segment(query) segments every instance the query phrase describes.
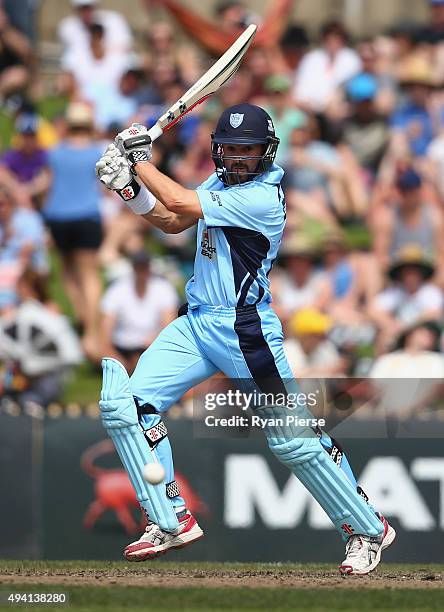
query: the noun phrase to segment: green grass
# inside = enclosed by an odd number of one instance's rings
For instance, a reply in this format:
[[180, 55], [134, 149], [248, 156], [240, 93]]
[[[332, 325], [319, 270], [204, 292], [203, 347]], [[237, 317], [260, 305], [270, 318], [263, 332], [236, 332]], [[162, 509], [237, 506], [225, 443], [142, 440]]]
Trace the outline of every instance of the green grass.
[[[74, 368], [65, 386], [61, 401], [62, 404], [74, 402], [84, 405], [97, 401], [100, 395], [101, 381], [101, 373], [100, 368], [89, 362], [86, 362], [75, 368]], [[61, 278], [61, 262], [60, 257], [54, 248], [50, 252], [50, 266], [49, 289], [50, 299], [59, 305], [63, 313], [73, 321], [74, 317], [72, 306], [63, 289]]]
[[85, 362], [73, 371], [65, 386], [60, 403], [63, 405], [73, 402], [80, 404], [82, 406], [95, 402], [99, 400], [102, 378], [101, 372], [98, 367], [88, 362]]
[[[31, 589], [26, 585], [15, 585], [13, 592], [66, 592], [69, 597], [69, 605], [35, 606], [38, 610], [63, 610], [81, 612], [94, 612], [104, 610], [116, 611], [121, 610], [140, 612], [144, 610], [162, 610], [192, 612], [196, 610], [216, 612], [230, 610], [270, 611], [309, 610], [313, 612], [322, 612], [334, 610], [346, 610], [350, 611], [365, 610], [391, 610], [416, 611], [443, 610], [443, 594], [439, 600], [436, 591], [393, 589], [389, 591], [365, 589], [351, 591], [326, 589], [316, 590], [280, 588], [216, 588], [120, 587], [116, 585], [75, 587], [36, 585]], [[12, 606], [0, 606], [0, 610], [11, 610]]]
[[[66, 592], [69, 597], [69, 606], [37, 606], [38, 610], [63, 610], [80, 612], [164, 610], [188, 612], [206, 610], [213, 612], [230, 610], [271, 611], [276, 612], [292, 610], [329, 611], [340, 610], [417, 611], [444, 610], [444, 588], [429, 588], [430, 580], [442, 582], [443, 565], [384, 564], [375, 576], [374, 589], [368, 578], [359, 589], [359, 578], [338, 579], [336, 566], [325, 564], [218, 563], [200, 562], [179, 563], [156, 561], [149, 564], [130, 564], [123, 562], [81, 561], [0, 561], [0, 591], [3, 595], [8, 588], [8, 575], [23, 576], [23, 583], [18, 582], [9, 587], [12, 592]], [[199, 586], [199, 578], [222, 576], [227, 586]], [[304, 587], [289, 587], [284, 578], [299, 574], [306, 578]], [[409, 577], [424, 580], [424, 588], [404, 588], [400, 579], [408, 582]], [[85, 581], [84, 585], [69, 586], [59, 576], [68, 574]], [[175, 576], [189, 577], [190, 586], [174, 586]], [[260, 587], [257, 582], [261, 578], [276, 579], [276, 586]], [[143, 586], [144, 575], [159, 579], [155, 585]], [[230, 585], [230, 575], [245, 578], [237, 587]], [[124, 584], [130, 579], [138, 579], [138, 586]], [[12, 606], [0, 606], [0, 610], [11, 610]], [[331, 581], [324, 587], [322, 583], [324, 577]], [[44, 580], [48, 575], [52, 577], [51, 585]], [[30, 585], [24, 577], [35, 577]], [[332, 576], [337, 585], [332, 589]], [[313, 580], [313, 589], [310, 583], [310, 576]]]

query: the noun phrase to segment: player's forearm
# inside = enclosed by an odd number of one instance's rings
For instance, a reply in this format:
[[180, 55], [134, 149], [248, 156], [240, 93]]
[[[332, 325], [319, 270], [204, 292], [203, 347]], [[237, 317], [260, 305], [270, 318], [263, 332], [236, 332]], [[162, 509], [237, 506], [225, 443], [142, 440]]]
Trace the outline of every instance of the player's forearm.
[[149, 190], [169, 211], [181, 215], [194, 215], [197, 220], [201, 215], [201, 209], [198, 197], [196, 191], [187, 189], [165, 175], [149, 162], [135, 164], [135, 169], [140, 179]]
[[176, 234], [181, 232], [196, 224], [197, 219], [191, 215], [182, 215], [171, 212], [164, 206], [160, 200], [157, 200], [155, 206], [151, 212], [142, 215], [146, 220], [159, 229], [168, 234]]

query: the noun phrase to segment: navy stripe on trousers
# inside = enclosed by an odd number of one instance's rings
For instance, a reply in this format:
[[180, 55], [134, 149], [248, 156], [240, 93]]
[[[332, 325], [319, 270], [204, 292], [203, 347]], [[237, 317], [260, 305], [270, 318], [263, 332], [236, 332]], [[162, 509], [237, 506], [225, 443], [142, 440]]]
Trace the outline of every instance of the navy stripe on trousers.
[[234, 328], [239, 340], [240, 348], [248, 367], [257, 386], [262, 393], [281, 393], [286, 394], [286, 389], [284, 383], [279, 374], [273, 354], [263, 334], [260, 316], [255, 307], [247, 307], [237, 310]]

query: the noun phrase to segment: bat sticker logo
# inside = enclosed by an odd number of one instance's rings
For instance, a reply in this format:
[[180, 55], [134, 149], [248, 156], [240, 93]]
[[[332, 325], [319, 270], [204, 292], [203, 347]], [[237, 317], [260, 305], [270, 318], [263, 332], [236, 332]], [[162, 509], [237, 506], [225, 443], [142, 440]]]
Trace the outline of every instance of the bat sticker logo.
[[167, 121], [169, 122], [173, 121], [175, 117], [173, 112], [170, 111], [167, 116]]
[[239, 127], [242, 123], [244, 118], [244, 114], [236, 113], [231, 113], [230, 116], [230, 125], [234, 128], [235, 128]]
[[184, 102], [180, 102], [179, 107], [179, 111], [180, 113], [184, 113], [185, 112], [187, 107], [185, 103]]

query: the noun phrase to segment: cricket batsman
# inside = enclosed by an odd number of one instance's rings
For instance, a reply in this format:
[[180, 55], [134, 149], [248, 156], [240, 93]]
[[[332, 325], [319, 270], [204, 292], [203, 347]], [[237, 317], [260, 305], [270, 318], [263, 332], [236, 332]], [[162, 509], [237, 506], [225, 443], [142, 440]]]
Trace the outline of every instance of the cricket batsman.
[[[142, 537], [125, 548], [124, 555], [129, 562], [149, 560], [169, 550], [185, 546], [201, 538], [203, 532], [187, 508], [175, 481], [171, 447], [162, 415], [190, 389], [219, 371], [242, 384], [248, 381], [259, 390], [288, 391], [290, 383], [296, 384], [284, 354], [282, 326], [272, 307], [268, 276], [280, 245], [285, 223], [285, 203], [281, 183], [284, 171], [274, 163], [279, 142], [270, 116], [260, 107], [245, 103], [230, 107], [223, 112], [212, 135], [211, 152], [216, 171], [196, 190], [186, 189], [162, 173], [151, 163], [151, 141], [144, 126], [135, 124], [119, 134], [96, 165], [97, 175], [108, 188], [117, 192], [134, 212], [167, 233], [177, 233], [197, 224], [197, 247], [193, 276], [186, 285], [187, 306], [178, 318], [166, 327], [141, 357], [131, 379], [117, 359], [105, 358], [102, 363], [104, 374], [100, 405], [103, 424], [114, 443], [148, 519], [148, 524]], [[392, 543], [396, 534], [385, 518], [374, 510], [359, 487], [342, 449], [326, 433], [295, 425], [264, 427], [269, 449], [304, 485], [323, 508], [346, 543], [345, 559], [340, 566], [342, 574], [367, 574], [379, 564], [382, 551]], [[142, 478], [143, 467], [152, 460], [153, 452], [166, 471], [165, 483], [153, 486]], [[281, 414], [285, 406], [257, 406], [257, 412], [269, 419]], [[307, 411], [301, 406], [297, 409], [303, 417]]]

